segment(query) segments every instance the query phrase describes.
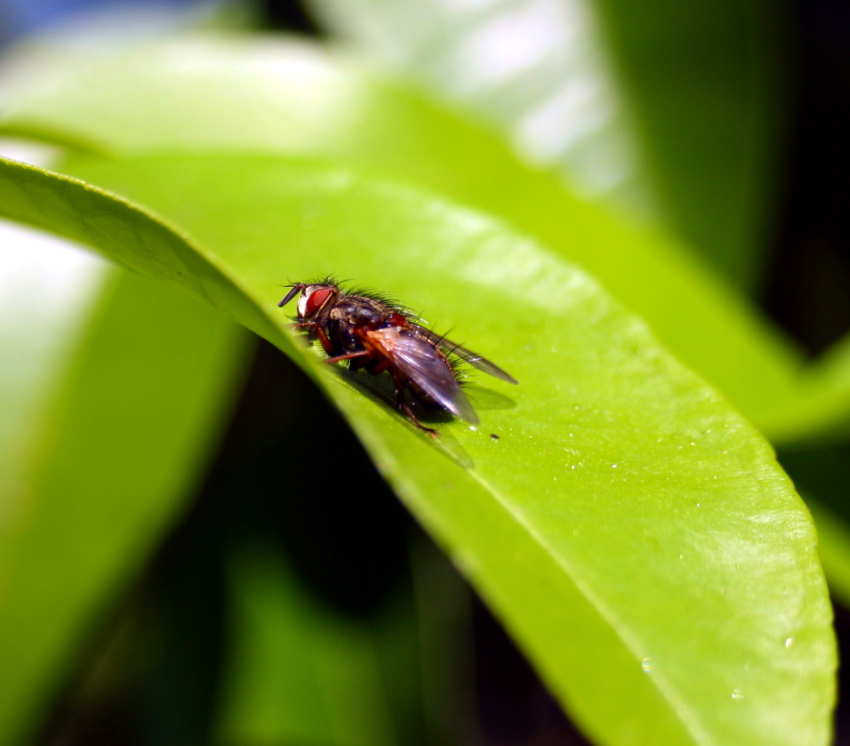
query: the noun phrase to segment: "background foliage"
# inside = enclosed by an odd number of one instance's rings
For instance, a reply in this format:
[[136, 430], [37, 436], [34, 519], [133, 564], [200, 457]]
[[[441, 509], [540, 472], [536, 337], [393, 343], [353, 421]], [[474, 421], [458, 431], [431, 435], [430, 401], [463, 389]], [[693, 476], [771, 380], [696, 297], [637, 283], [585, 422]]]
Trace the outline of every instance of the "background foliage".
[[[314, 1], [305, 9], [275, 5], [265, 17], [345, 39], [347, 48], [232, 31], [263, 19], [234, 5], [134, 14], [10, 49], [0, 70], [0, 127], [6, 135], [59, 146], [48, 155], [22, 155], [80, 180], [6, 161], [0, 163], [0, 214], [89, 246], [134, 272], [112, 268], [26, 233], [10, 232], [4, 248], [0, 444], [0, 650], [0, 739], [8, 743], [583, 743], [482, 605], [391, 493], [387, 482], [500, 617], [558, 701], [593, 743], [828, 743], [835, 653], [821, 563], [838, 600], [848, 597], [850, 563], [843, 494], [850, 388], [846, 344], [838, 340], [820, 360], [807, 359], [844, 331], [841, 238], [814, 174], [825, 165], [806, 150], [812, 124], [793, 117], [811, 88], [791, 89], [813, 19], [754, 4], [530, 1], [455, 4], [388, 0]], [[479, 432], [445, 418], [435, 445], [393, 415], [379, 386], [328, 370], [291, 337], [275, 305], [282, 283], [330, 270], [393, 292], [518, 375], [519, 389], [475, 379], [471, 391], [484, 422]], [[807, 513], [756, 427], [771, 440], [818, 522], [819, 553]], [[251, 338], [235, 320], [288, 353], [296, 365]], [[126, 42], [126, 29], [143, 26], [156, 36]]]

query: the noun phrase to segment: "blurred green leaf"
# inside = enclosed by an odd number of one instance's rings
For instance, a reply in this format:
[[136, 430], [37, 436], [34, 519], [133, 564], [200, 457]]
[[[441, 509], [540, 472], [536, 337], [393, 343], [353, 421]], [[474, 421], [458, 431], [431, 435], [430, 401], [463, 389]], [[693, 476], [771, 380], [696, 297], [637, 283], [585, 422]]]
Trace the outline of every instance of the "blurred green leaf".
[[[7, 161], [0, 172], [0, 207], [6, 215], [87, 240], [112, 257], [198, 294], [292, 353], [345, 414], [382, 471], [417, 517], [434, 533], [501, 616], [577, 721], [600, 743], [695, 744], [699, 743], [824, 744], [828, 740], [835, 657], [826, 593], [810, 518], [761, 437], [716, 394], [657, 345], [645, 326], [559, 256], [492, 220], [415, 190], [332, 169], [267, 158], [173, 158], [116, 161], [77, 158], [72, 171], [144, 203], [192, 237], [188, 240], [139, 209], [77, 182]], [[485, 380], [470, 389], [484, 422], [477, 431], [457, 421], [443, 423], [439, 442], [417, 432], [385, 403], [365, 394], [356, 377], [321, 365], [317, 354], [292, 341], [276, 305], [281, 283], [331, 270], [396, 294], [511, 371], [522, 383], [516, 388]], [[520, 313], [506, 313], [505, 298], [523, 297]]]
[[836, 344], [820, 359], [806, 368], [800, 377], [797, 396], [773, 411], [765, 413], [759, 423], [762, 429], [776, 445], [802, 445], [808, 443], [836, 442], [846, 440], [850, 427], [850, 336]]
[[[343, 618], [313, 598], [292, 576], [282, 559], [273, 553], [255, 548], [237, 552], [231, 570], [231, 590], [234, 600], [234, 648], [217, 741], [226, 744], [321, 744], [344, 746], [373, 746], [398, 743], [390, 707], [391, 697], [384, 681], [373, 628], [368, 622]], [[409, 627], [413, 619], [400, 618]]]
[[729, 279], [742, 286], [755, 285], [776, 198], [776, 174], [781, 152], [779, 141], [785, 134], [783, 102], [791, 77], [782, 56], [785, 6], [744, 0], [698, 0], [680, 4], [668, 0], [594, 0], [616, 60], [617, 73], [632, 112], [655, 195], [667, 223]]
[[[164, 531], [179, 514], [210, 449], [215, 445], [216, 423], [224, 413], [245, 352], [245, 332], [217, 313], [151, 279], [116, 269], [91, 313], [56, 343], [69, 351], [53, 359], [54, 368], [29, 395], [28, 413], [33, 417], [14, 444], [14, 474], [5, 473], [0, 555], [0, 661], [5, 681], [0, 687], [0, 743], [18, 742], [77, 660], [76, 646], [86, 640], [90, 627], [114, 595], [139, 571]], [[13, 376], [4, 374], [2, 405], [21, 391]], [[28, 317], [19, 315], [17, 328], [3, 327], [4, 343], [27, 330]], [[14, 338], [15, 363], [25, 369], [32, 363]]]
[[847, 488], [850, 477], [850, 444], [845, 440], [841, 442], [799, 443], [778, 449], [779, 460], [797, 487], [800, 494], [805, 495], [806, 503], [815, 519], [818, 537], [818, 549], [832, 593], [846, 606], [850, 607], [850, 513]]
[[0, 225], [0, 240], [3, 250], [0, 266], [0, 337], [3, 353], [0, 357], [0, 412], [0, 494], [12, 496], [26, 484], [25, 466], [28, 444], [43, 425], [45, 392], [53, 389], [81, 332], [86, 323], [110, 265], [50, 235], [2, 221]]
[[309, 4], [328, 26], [389, 66], [423, 82], [430, 91], [498, 124], [520, 151], [561, 170], [573, 182], [616, 201], [642, 204], [736, 284], [752, 284], [765, 238], [765, 222], [773, 195], [771, 162], [775, 160], [782, 113], [779, 101], [783, 72], [779, 56], [782, 7], [730, 0], [700, 0], [684, 4], [658, 0], [505, 0], [450, 4], [437, 0], [310, 0]]
[[588, 0], [487, 0], [471, 3], [394, 0], [308, 0], [307, 6], [337, 36], [478, 119], [486, 119], [505, 134], [525, 160], [560, 172], [583, 193], [605, 198], [611, 204], [650, 214], [655, 212], [648, 175], [640, 160], [625, 101], [613, 74], [610, 54]]
[[850, 524], [820, 502], [807, 496], [806, 502], [816, 522], [818, 538], [818, 550], [832, 594], [838, 599], [845, 608], [850, 608]]
[[[281, 153], [331, 160], [432, 188], [460, 202], [505, 218], [521, 230], [586, 268], [614, 295], [648, 322], [663, 344], [717, 387], [751, 420], [787, 405], [794, 397], [799, 357], [735, 295], [722, 287], [676, 243], [652, 230], [626, 227], [621, 220], [571, 195], [554, 175], [535, 172], [515, 159], [503, 142], [482, 128], [461, 121], [362, 70], [355, 59], [327, 52], [314, 45], [282, 41], [199, 38], [133, 48], [119, 54], [71, 56], [43, 51], [23, 52], [6, 65], [5, 128], [89, 145], [115, 154], [151, 151]], [[517, 289], [509, 288], [505, 296], [526, 300]]]
[[421, 672], [421, 699], [425, 718], [424, 739], [428, 744], [474, 744], [482, 740], [476, 715], [475, 669], [479, 659], [473, 660], [473, 599], [471, 590], [447, 557], [430, 542], [412, 542], [410, 554], [415, 598], [417, 629], [420, 655], [419, 668]]

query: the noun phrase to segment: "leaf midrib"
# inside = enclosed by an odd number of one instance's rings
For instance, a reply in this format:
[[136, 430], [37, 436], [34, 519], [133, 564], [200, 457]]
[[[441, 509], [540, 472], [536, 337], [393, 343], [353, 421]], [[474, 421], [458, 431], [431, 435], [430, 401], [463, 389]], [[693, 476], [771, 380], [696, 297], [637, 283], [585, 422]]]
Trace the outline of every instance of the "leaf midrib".
[[[493, 496], [497, 504], [528, 534], [563, 573], [616, 635], [623, 645], [633, 656], [637, 665], [641, 658], [638, 651], [640, 647], [628, 628], [599, 596], [590, 590], [586, 583], [580, 580], [578, 574], [563, 554], [555, 552], [544, 536], [512, 501], [491, 485], [474, 469], [470, 469], [470, 473], [483, 489]], [[663, 699], [668, 702], [675, 717], [694, 738], [694, 743], [698, 746], [711, 746], [716, 743], [698, 723], [693, 715], [675, 692], [675, 687], [667, 681], [663, 675], [653, 672], [648, 678], [659, 692]]]

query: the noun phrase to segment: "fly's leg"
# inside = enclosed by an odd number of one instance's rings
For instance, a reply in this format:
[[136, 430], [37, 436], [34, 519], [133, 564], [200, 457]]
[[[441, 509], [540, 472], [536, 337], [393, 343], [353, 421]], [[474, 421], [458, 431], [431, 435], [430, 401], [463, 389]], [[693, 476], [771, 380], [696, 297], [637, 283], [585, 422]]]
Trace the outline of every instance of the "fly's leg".
[[328, 364], [370, 356], [373, 354], [366, 350], [330, 357], [323, 361]]
[[410, 406], [404, 401], [403, 390], [403, 384], [398, 373], [394, 371], [393, 376], [397, 405], [400, 411], [404, 413], [413, 424], [418, 428], [429, 435], [433, 438], [439, 437], [439, 433], [435, 430], [425, 426], [417, 419]]
[[334, 350], [323, 328], [316, 322], [303, 321], [301, 322], [295, 322], [292, 326], [296, 329], [308, 329], [314, 332], [322, 345], [323, 348], [328, 355], [333, 355]]
[[412, 410], [408, 404], [403, 401], [399, 406], [400, 410], [406, 415], [415, 426], [435, 439], [439, 437], [439, 433], [434, 429], [424, 426], [415, 416]]

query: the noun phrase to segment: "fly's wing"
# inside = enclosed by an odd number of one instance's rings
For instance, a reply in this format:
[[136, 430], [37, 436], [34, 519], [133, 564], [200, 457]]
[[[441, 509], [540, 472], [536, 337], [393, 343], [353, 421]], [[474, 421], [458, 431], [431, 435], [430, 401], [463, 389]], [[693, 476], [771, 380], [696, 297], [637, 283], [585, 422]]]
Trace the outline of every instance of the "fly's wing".
[[501, 380], [514, 384], [519, 384], [516, 379], [490, 361], [480, 355], [429, 330], [416, 324], [411, 324], [415, 329], [416, 333], [424, 336], [447, 353], [455, 355], [465, 362], [482, 371]]
[[462, 419], [472, 424], [477, 424], [479, 420], [472, 406], [464, 393], [450, 364], [431, 342], [411, 330], [399, 327], [389, 327], [364, 332], [364, 343], [382, 353], [400, 373], [421, 388], [426, 394], [443, 407]]

